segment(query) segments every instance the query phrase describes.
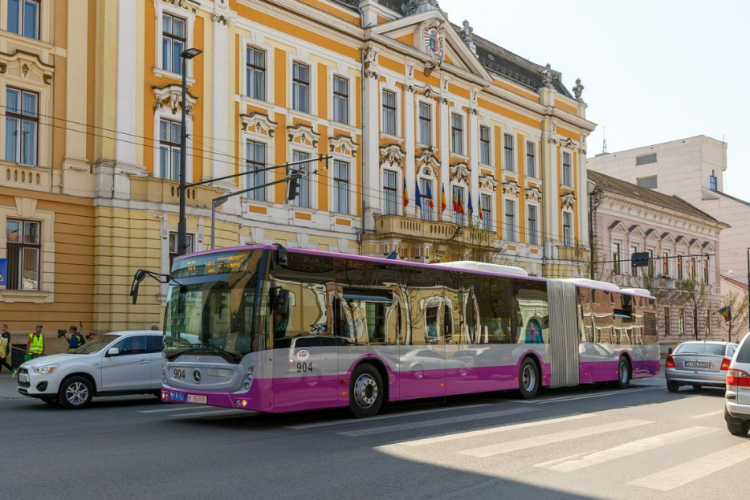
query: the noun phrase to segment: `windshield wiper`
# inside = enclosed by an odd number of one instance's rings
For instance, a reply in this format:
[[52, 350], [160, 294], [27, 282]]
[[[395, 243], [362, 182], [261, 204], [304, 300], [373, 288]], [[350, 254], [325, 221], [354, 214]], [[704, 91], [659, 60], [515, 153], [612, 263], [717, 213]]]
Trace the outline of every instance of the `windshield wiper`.
[[177, 352], [174, 353], [164, 354], [169, 361], [173, 361], [182, 355], [187, 354], [207, 352], [212, 352], [218, 354], [223, 359], [231, 363], [237, 364], [241, 361], [242, 356], [230, 352], [218, 346], [209, 344], [191, 344], [185, 346]]

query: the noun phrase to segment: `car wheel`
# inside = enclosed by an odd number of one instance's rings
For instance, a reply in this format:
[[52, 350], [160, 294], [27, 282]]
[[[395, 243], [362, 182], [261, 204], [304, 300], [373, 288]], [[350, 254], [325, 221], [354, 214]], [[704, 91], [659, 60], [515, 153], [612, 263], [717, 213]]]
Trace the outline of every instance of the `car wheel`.
[[376, 415], [380, 409], [383, 403], [385, 393], [381, 376], [377, 369], [373, 366], [369, 364], [362, 364], [356, 368], [350, 381], [350, 386], [349, 407], [352, 414], [358, 418], [367, 418]]
[[694, 390], [699, 391], [702, 389], [702, 385], [698, 384], [693, 384], [692, 386]]
[[57, 398], [51, 397], [43, 397], [45, 398], [40, 398], [43, 402], [49, 405], [57, 405], [58, 402]]
[[750, 430], [750, 421], [742, 421], [738, 423], [727, 422], [727, 426], [728, 430], [732, 435], [737, 436], [746, 436]]
[[71, 377], [63, 382], [60, 388], [59, 395], [59, 400], [64, 407], [70, 409], [82, 409], [89, 405], [93, 397], [93, 388], [91, 384], [86, 378], [80, 377]]
[[536, 363], [530, 358], [525, 358], [520, 367], [519, 374], [519, 388], [518, 392], [521, 398], [529, 400], [534, 398], [538, 395], [540, 383], [539, 384], [540, 378]]
[[677, 382], [671, 381], [667, 381], [667, 388], [669, 392], [671, 392], [675, 393], [679, 391], [680, 386]]
[[624, 356], [620, 358], [618, 368], [618, 378], [616, 384], [618, 388], [623, 389], [629, 387], [631, 380], [632, 376], [630, 366], [630, 364]]

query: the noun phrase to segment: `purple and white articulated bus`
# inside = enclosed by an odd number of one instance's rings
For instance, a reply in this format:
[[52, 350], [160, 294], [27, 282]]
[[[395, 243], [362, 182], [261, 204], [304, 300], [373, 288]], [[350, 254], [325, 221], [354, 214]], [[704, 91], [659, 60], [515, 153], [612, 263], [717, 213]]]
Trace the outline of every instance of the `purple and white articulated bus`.
[[386, 402], [481, 392], [515, 390], [526, 398], [534, 398], [542, 387], [558, 387], [609, 381], [625, 388], [633, 378], [656, 376], [660, 369], [655, 300], [646, 290], [621, 290], [615, 285], [585, 280], [549, 280], [528, 276], [522, 269], [472, 262], [423, 264], [274, 246], [239, 247], [198, 253], [175, 259], [165, 319], [162, 401], [176, 403], [192, 403], [265, 412], [284, 412], [348, 406], [356, 417], [374, 416]]

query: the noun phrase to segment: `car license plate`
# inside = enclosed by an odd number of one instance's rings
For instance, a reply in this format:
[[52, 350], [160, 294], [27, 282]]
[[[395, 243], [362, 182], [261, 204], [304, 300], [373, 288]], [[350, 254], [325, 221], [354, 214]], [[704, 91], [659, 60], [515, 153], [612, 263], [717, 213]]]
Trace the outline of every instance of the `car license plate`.
[[207, 397], [204, 395], [188, 395], [187, 400], [188, 403], [203, 404], [207, 404]]
[[683, 365], [687, 368], [709, 368], [710, 366], [710, 362], [702, 362], [686, 361]]
[[27, 374], [19, 374], [18, 377], [19, 382], [26, 383], [30, 382], [29, 381], [29, 378]]

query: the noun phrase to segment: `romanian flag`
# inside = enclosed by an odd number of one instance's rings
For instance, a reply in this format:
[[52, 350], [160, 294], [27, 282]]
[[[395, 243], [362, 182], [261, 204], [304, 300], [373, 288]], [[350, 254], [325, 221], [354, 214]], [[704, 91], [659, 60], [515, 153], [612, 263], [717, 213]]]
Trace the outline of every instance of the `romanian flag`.
[[453, 212], [457, 213], [461, 213], [459, 211], [459, 204], [457, 191], [454, 188], [453, 193], [453, 200], [452, 198], [453, 206]]
[[458, 196], [458, 213], [463, 215], [465, 213], [464, 209], [463, 198], [463, 194], [462, 190], [457, 190]]
[[478, 215], [480, 220], [483, 220], [482, 208], [481, 201], [481, 194], [480, 197], [478, 201], [478, 210], [479, 214]]
[[427, 188], [426, 198], [427, 198], [430, 210], [434, 210], [434, 203], [431, 190], [431, 182], [427, 182], [426, 186]]
[[422, 205], [421, 194], [419, 187], [419, 183], [417, 180], [416, 187], [416, 208], [417, 206], [420, 210], [422, 209]]
[[473, 216], [473, 207], [471, 194], [469, 191], [468, 200], [468, 214], [470, 218]]
[[409, 199], [407, 187], [406, 182], [404, 177], [403, 184], [403, 207], [407, 207], [409, 203]]
[[444, 184], [441, 184], [442, 193], [441, 196], [441, 212], [445, 211], [447, 207], [446, 194], [445, 196]]
[[731, 309], [730, 306], [725, 306], [718, 311], [719, 313], [723, 318], [725, 322], [730, 322], [732, 319]]

